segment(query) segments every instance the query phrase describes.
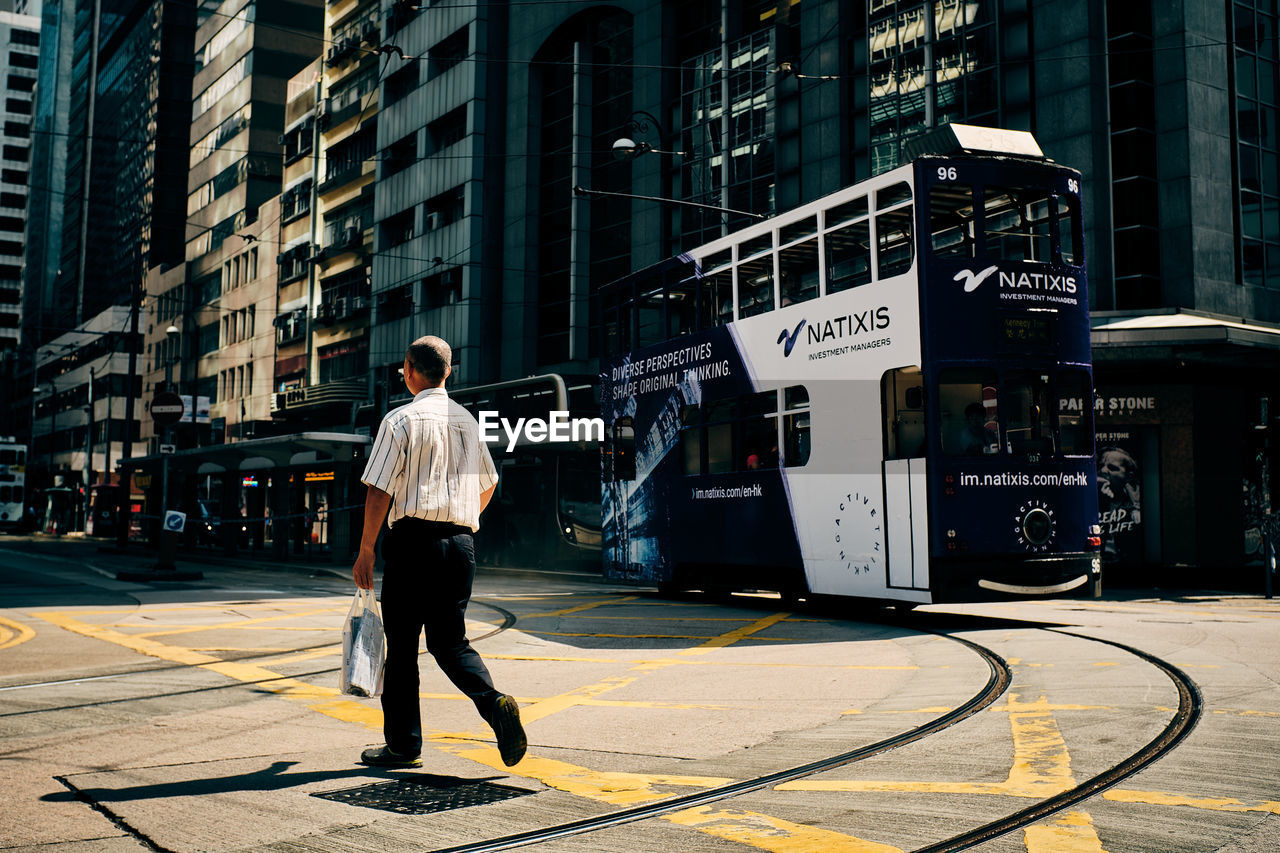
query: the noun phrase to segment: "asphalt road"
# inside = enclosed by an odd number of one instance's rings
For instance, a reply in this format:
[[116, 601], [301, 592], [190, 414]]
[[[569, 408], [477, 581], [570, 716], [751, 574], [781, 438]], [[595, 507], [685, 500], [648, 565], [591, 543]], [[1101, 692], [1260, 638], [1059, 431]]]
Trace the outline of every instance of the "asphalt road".
[[85, 543], [0, 540], [0, 735], [6, 784], [0, 787], [0, 850], [172, 850], [437, 850], [562, 826], [554, 837], [510, 840], [539, 850], [1008, 851], [1273, 851], [1280, 843], [1280, 602], [1214, 592], [1110, 594], [1108, 599], [927, 607], [910, 614], [788, 610], [771, 597], [672, 600], [567, 576], [482, 572], [469, 615], [470, 631], [501, 689], [518, 697], [531, 743], [528, 758], [508, 770], [473, 707], [423, 658], [424, 767], [419, 771], [375, 770], [356, 763], [361, 748], [381, 742], [379, 703], [337, 693], [341, 627], [353, 589], [341, 572], [312, 574], [282, 566], [204, 565], [203, 581], [126, 584], [114, 576], [142, 559], [101, 554]]

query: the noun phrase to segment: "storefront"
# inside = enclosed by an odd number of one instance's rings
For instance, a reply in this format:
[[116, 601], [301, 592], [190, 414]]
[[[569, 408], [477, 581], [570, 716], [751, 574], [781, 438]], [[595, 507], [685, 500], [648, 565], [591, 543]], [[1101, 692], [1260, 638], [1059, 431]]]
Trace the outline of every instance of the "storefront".
[[1275, 399], [1280, 367], [1280, 329], [1236, 322], [1216, 316], [1171, 311], [1157, 314], [1095, 315], [1093, 333], [1096, 451], [1104, 561], [1111, 586], [1155, 587], [1182, 586], [1261, 589], [1263, 527], [1271, 512], [1271, 430], [1275, 427], [1270, 401]]
[[[357, 547], [362, 523], [363, 487], [358, 481], [371, 438], [345, 433], [306, 432], [182, 450], [167, 456], [169, 468], [169, 509], [178, 509], [188, 514], [184, 542], [189, 547], [218, 547], [231, 554], [245, 550], [318, 559], [345, 559]], [[149, 456], [130, 459], [133, 468], [151, 476], [144, 500], [144, 527], [153, 527], [161, 508], [160, 472], [166, 456]]]

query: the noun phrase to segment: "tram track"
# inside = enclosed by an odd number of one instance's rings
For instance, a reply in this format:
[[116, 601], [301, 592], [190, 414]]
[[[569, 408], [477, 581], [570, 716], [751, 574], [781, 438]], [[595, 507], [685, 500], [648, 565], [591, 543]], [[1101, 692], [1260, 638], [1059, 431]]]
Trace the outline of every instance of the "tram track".
[[472, 853], [510, 849], [611, 828], [737, 797], [773, 786], [852, 764], [916, 742], [968, 719], [991, 705], [1006, 691], [1012, 680], [1012, 673], [1007, 662], [991, 649], [963, 638], [938, 633], [938, 635], [962, 644], [978, 654], [988, 664], [989, 676], [983, 687], [960, 706], [912, 729], [855, 749], [807, 763], [699, 792], [536, 830], [531, 830], [488, 840], [439, 849], [436, 853]]
[[[1010, 685], [1013, 675], [1007, 663], [995, 651], [972, 641], [940, 631], [929, 632], [961, 643], [981, 656], [990, 668], [990, 677], [982, 689], [961, 706], [911, 730], [841, 754], [699, 792], [601, 815], [481, 841], [437, 849], [436, 853], [477, 853], [517, 848], [616, 827], [730, 799], [861, 761], [923, 739], [960, 723], [994, 703]], [[1195, 726], [1202, 713], [1203, 701], [1196, 683], [1179, 668], [1155, 655], [1119, 642], [1044, 626], [1036, 628], [1115, 647], [1155, 666], [1169, 678], [1179, 693], [1178, 709], [1160, 733], [1136, 752], [1077, 786], [998, 819], [940, 841], [916, 849], [911, 853], [944, 853], [966, 849], [1033, 824], [1093, 796], [1143, 770], [1182, 742]]]
[[[305, 672], [244, 681], [234, 681], [211, 686], [78, 703], [0, 713], [0, 719], [134, 702], [183, 696], [263, 685], [286, 680], [294, 680], [331, 674], [340, 671], [339, 666]], [[33, 689], [139, 675], [207, 668], [205, 663], [185, 663], [132, 669], [83, 677], [17, 684], [0, 687], [0, 693], [25, 689]], [[515, 614], [497, 605], [474, 599], [473, 604], [486, 607], [497, 612], [502, 618], [501, 623], [485, 633], [470, 638], [471, 642], [480, 642], [510, 629], [517, 621]], [[240, 663], [328, 648], [335, 644], [328, 643], [229, 658], [227, 662]]]

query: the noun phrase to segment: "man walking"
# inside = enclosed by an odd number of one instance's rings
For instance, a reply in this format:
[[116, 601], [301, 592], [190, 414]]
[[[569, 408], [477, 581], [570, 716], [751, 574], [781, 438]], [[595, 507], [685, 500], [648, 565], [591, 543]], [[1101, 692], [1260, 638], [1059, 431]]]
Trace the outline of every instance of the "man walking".
[[387, 657], [382, 698], [385, 746], [363, 751], [362, 762], [377, 767], [420, 767], [422, 739], [419, 697], [418, 640], [425, 627], [427, 649], [453, 684], [473, 701], [481, 716], [493, 727], [503, 762], [509, 767], [519, 762], [527, 749], [516, 700], [496, 690], [483, 660], [466, 639], [464, 619], [475, 573], [473, 533], [497, 485], [497, 472], [472, 415], [448, 397], [443, 385], [450, 372], [451, 348], [441, 337], [425, 336], [408, 346], [402, 376], [414, 400], [385, 415], [361, 479], [367, 485], [362, 542], [352, 573], [357, 587], [372, 589], [376, 539], [389, 510], [390, 529], [383, 541], [384, 575], [381, 602], [386, 633]]

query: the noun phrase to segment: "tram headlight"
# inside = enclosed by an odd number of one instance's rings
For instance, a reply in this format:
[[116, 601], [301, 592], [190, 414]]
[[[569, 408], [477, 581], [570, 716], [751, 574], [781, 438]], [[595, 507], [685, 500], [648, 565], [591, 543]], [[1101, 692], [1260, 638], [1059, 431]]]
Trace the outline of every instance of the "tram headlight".
[[1053, 535], [1053, 519], [1045, 509], [1036, 507], [1026, 511], [1021, 520], [1021, 528], [1024, 539], [1032, 545], [1045, 545]]

